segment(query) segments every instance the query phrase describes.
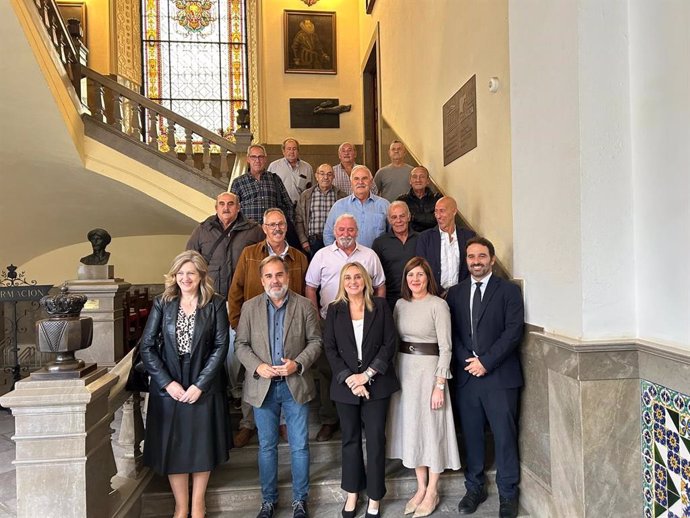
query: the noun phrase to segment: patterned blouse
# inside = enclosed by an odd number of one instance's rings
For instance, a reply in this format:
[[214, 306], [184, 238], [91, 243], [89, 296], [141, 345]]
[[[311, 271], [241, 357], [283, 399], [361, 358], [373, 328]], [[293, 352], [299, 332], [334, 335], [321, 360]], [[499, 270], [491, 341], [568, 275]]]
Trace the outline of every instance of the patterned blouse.
[[186, 315], [181, 305], [180, 305], [177, 316], [176, 331], [178, 354], [182, 355], [191, 353], [191, 348], [193, 337], [195, 324], [196, 310], [190, 315]]

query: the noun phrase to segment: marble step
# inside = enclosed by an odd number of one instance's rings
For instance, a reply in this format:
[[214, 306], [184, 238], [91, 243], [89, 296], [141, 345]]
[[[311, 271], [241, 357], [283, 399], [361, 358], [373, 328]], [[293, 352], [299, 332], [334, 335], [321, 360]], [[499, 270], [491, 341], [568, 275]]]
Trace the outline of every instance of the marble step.
[[[342, 503], [318, 503], [313, 505], [310, 501], [309, 511], [311, 518], [341, 518]], [[381, 513], [381, 518], [402, 518], [407, 499], [391, 499], [387, 496], [382, 502]], [[452, 496], [444, 496], [432, 516], [436, 518], [455, 518], [459, 516], [457, 509], [459, 498]], [[494, 518], [498, 517], [499, 501], [498, 496], [491, 492], [487, 501], [481, 504], [477, 511], [473, 514], [473, 518]], [[255, 518], [258, 512], [258, 506], [253, 510], [243, 510], [208, 512], [205, 518]], [[290, 505], [277, 508], [273, 518], [292, 518], [292, 512]], [[358, 508], [357, 518], [363, 518], [365, 511], [365, 502], [361, 499]], [[150, 518], [169, 518], [171, 513], [154, 515]], [[520, 508], [519, 518], [529, 518], [529, 514]]]
[[[236, 465], [231, 461], [217, 468], [213, 473], [210, 480], [206, 500], [208, 513], [231, 512], [228, 516], [241, 512], [256, 512], [261, 503], [260, 485], [256, 463], [252, 465]], [[340, 462], [312, 462], [310, 468], [310, 504], [314, 509], [329, 505], [342, 504], [344, 496], [340, 486]], [[142, 517], [170, 516], [174, 507], [174, 501], [166, 478], [155, 476], [142, 495]], [[413, 470], [405, 468], [399, 460], [389, 460], [387, 464], [386, 482], [388, 491], [386, 499], [408, 499], [416, 489], [416, 479]], [[441, 493], [456, 503], [464, 493], [464, 478], [460, 472], [449, 471], [442, 476], [440, 486]], [[289, 464], [279, 464], [279, 506], [289, 509], [292, 497], [290, 470]], [[493, 479], [493, 474], [489, 474], [489, 478]]]
[[[459, 499], [451, 496], [442, 498], [439, 505], [431, 516], [435, 518], [459, 518], [457, 507]], [[336, 504], [320, 504], [308, 507], [311, 518], [341, 518], [342, 503]], [[401, 518], [403, 514], [407, 499], [389, 500], [387, 496], [382, 503], [381, 512], [381, 518]], [[474, 518], [494, 518], [498, 517], [499, 501], [497, 495], [491, 494], [472, 516]], [[206, 518], [255, 518], [258, 511], [258, 506], [256, 510], [246, 511], [207, 513]], [[288, 507], [277, 508], [273, 518], [292, 518], [292, 510]], [[360, 501], [356, 518], [363, 518], [365, 513], [365, 503]], [[520, 508], [518, 518], [529, 518], [529, 514]], [[169, 515], [161, 515], [160, 518], [169, 518]]]

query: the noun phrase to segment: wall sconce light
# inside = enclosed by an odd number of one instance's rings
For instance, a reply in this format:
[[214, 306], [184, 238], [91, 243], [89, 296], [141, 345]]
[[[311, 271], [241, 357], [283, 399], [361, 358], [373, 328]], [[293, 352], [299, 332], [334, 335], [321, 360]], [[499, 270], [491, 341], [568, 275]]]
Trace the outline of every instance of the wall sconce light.
[[318, 2], [318, 0], [302, 0], [306, 5], [310, 7]]

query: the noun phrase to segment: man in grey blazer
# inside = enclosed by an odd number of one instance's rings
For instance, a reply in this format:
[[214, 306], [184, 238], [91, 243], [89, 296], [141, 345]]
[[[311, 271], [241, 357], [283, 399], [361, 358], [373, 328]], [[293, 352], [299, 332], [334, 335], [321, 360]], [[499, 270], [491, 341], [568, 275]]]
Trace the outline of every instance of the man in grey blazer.
[[286, 420], [291, 457], [293, 488], [293, 518], [306, 518], [309, 481], [308, 403], [315, 395], [315, 387], [309, 368], [322, 352], [321, 334], [316, 311], [309, 300], [288, 289], [288, 270], [281, 256], [268, 256], [259, 265], [260, 276], [265, 292], [247, 301], [243, 305], [235, 342], [236, 354], [247, 371], [243, 387], [243, 399], [253, 406], [259, 441], [258, 461], [263, 504], [256, 518], [272, 518], [278, 499], [277, 483], [278, 467], [277, 447], [279, 439], [278, 427], [281, 409]]

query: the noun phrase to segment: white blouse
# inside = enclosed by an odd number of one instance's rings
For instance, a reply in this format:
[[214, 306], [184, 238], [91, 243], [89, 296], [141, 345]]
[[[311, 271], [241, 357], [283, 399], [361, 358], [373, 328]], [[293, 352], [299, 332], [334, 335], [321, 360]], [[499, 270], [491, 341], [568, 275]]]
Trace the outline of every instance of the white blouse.
[[352, 322], [355, 338], [357, 350], [357, 356], [359, 361], [363, 360], [362, 359], [362, 349], [363, 333], [363, 329], [364, 319], [354, 320], [353, 318]]

